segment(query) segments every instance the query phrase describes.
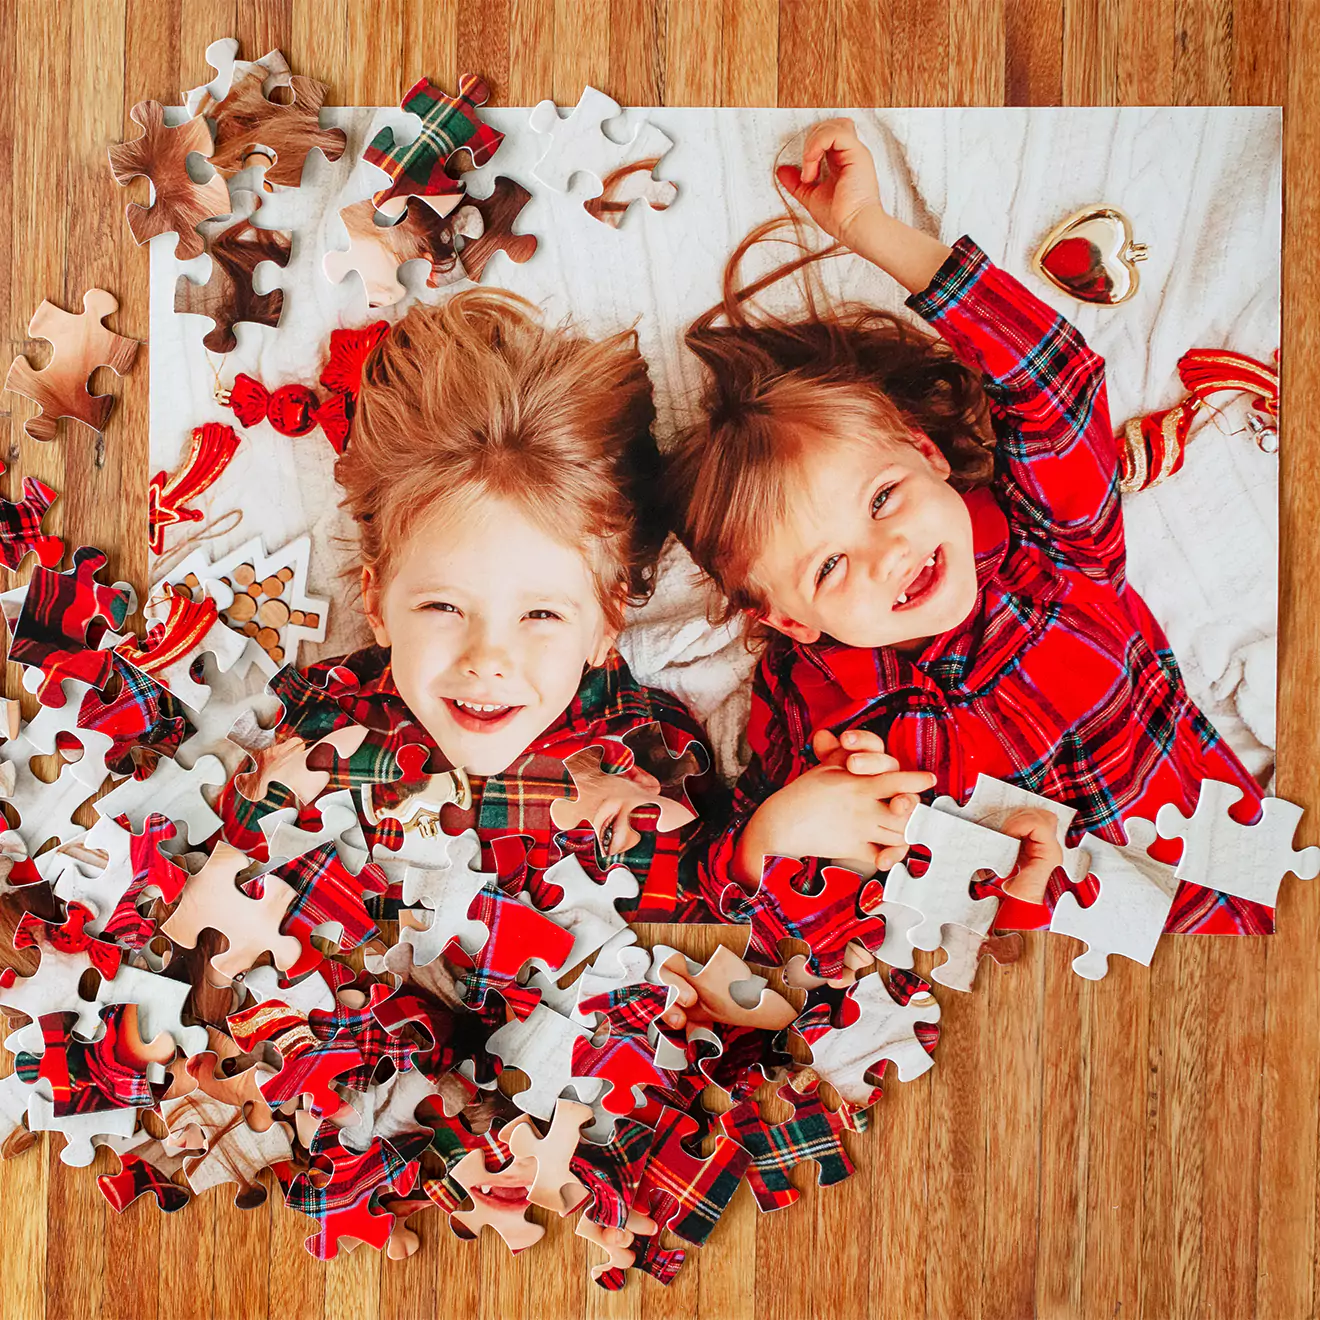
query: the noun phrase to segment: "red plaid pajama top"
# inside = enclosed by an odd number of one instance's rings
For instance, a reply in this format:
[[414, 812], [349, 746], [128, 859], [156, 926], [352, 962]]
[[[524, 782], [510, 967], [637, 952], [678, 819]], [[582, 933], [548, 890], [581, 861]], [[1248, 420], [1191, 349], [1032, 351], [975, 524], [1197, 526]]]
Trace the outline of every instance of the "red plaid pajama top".
[[[778, 635], [768, 644], [754, 682], [748, 742], [754, 755], [736, 787], [732, 821], [708, 851], [703, 882], [714, 895], [734, 881], [730, 868], [739, 832], [759, 803], [816, 763], [809, 746], [814, 730], [864, 727], [879, 733], [904, 767], [930, 770], [939, 779], [934, 792], [966, 801], [982, 772], [1077, 808], [1069, 845], [1085, 831], [1122, 844], [1121, 820], [1137, 815], [1152, 819], [1166, 801], [1191, 814], [1203, 777], [1240, 784], [1249, 821], [1261, 796], [1258, 785], [1189, 697], [1168, 641], [1143, 600], [1127, 585], [1118, 453], [1108, 410], [1103, 362], [1072, 327], [963, 236], [927, 288], [907, 300], [983, 377], [997, 444], [994, 482], [964, 496], [972, 519], [979, 594], [970, 618], [917, 653], [850, 648], [827, 638], [807, 646]], [[1226, 934], [1268, 933], [1274, 928], [1271, 909], [1183, 883], [1165, 929]], [[997, 925], [1030, 930], [1045, 925], [1064, 878], [1057, 871], [1045, 906], [1005, 900]], [[1175, 861], [1180, 844], [1159, 840], [1151, 852]]]

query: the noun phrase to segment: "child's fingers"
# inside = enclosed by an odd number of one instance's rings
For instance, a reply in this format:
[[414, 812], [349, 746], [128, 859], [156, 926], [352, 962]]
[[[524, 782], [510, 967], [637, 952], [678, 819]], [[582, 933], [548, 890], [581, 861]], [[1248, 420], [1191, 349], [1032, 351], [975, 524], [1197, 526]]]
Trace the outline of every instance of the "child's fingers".
[[853, 775], [876, 775], [898, 771], [899, 763], [897, 759], [884, 752], [855, 752], [847, 756], [846, 767]]
[[823, 761], [828, 755], [840, 747], [840, 740], [830, 729], [819, 729], [812, 735], [811, 744], [812, 749], [817, 758]]
[[885, 745], [883, 739], [880, 735], [868, 730], [859, 728], [846, 730], [842, 735], [840, 743], [851, 752], [885, 752]]
[[837, 165], [844, 168], [859, 159], [859, 154], [869, 159], [869, 154], [859, 140], [853, 122], [847, 118], [841, 117], [820, 122], [810, 130], [804, 143], [801, 179], [804, 184], [814, 183], [818, 177], [821, 160], [828, 155], [838, 157], [837, 162], [831, 161], [831, 166]]
[[869, 786], [877, 798], [888, 801], [898, 795], [907, 794], [917, 796], [933, 787], [935, 783], [935, 777], [931, 772], [921, 771], [889, 771], [866, 777], [871, 781]]
[[908, 845], [904, 843], [900, 845], [891, 845], [878, 851], [876, 869], [880, 871], [887, 871], [902, 861], [907, 854]]

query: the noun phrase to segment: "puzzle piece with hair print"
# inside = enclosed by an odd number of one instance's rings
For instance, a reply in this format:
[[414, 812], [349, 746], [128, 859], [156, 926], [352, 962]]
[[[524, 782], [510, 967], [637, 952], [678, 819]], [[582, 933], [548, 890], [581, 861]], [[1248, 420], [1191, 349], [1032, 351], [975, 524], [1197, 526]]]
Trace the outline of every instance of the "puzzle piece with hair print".
[[585, 821], [596, 834], [601, 854], [606, 857], [627, 852], [641, 840], [629, 819], [638, 809], [653, 808], [659, 810], [653, 828], [663, 833], [681, 828], [697, 818], [685, 792], [686, 777], [706, 772], [704, 750], [692, 740], [677, 757], [668, 751], [659, 722], [652, 721], [618, 737], [602, 738], [563, 759], [563, 763], [573, 780], [574, 796], [553, 801], [550, 806], [550, 820], [561, 830], [571, 830]]
[[[64, 541], [43, 531], [42, 524], [46, 514], [59, 495], [54, 489], [36, 477], [26, 476], [22, 484], [22, 497], [19, 501], [0, 500], [0, 564], [15, 572], [29, 553], [36, 554], [39, 564], [47, 569], [57, 567], [63, 557]], [[0, 462], [0, 476], [6, 471], [5, 463]]]
[[225, 215], [230, 209], [229, 191], [224, 178], [214, 171], [202, 184], [193, 180], [187, 166], [189, 156], [211, 157], [212, 134], [205, 120], [194, 116], [175, 126], [165, 125], [165, 109], [156, 101], [142, 101], [131, 107], [130, 118], [144, 130], [139, 137], [109, 147], [110, 169], [117, 183], [125, 185], [135, 178], [146, 177], [151, 185], [151, 206], [129, 203], [125, 212], [134, 241], [140, 245], [158, 234], [174, 232], [177, 236], [176, 257], [183, 262], [200, 255], [204, 245], [197, 226], [212, 217]]
[[420, 118], [420, 130], [410, 142], [401, 143], [392, 127], [384, 127], [363, 150], [362, 158], [387, 176], [387, 184], [373, 195], [375, 207], [384, 208], [391, 200], [415, 196], [447, 196], [464, 192], [463, 183], [450, 172], [450, 163], [460, 151], [469, 155], [471, 168], [482, 166], [493, 157], [505, 136], [481, 121], [477, 110], [489, 100], [490, 90], [483, 78], [466, 72], [460, 76], [457, 94], [452, 97], [423, 76], [403, 97], [400, 108]]
[[846, 867], [824, 865], [814, 874], [815, 868], [794, 858], [766, 857], [759, 889], [750, 895], [736, 882], [726, 887], [721, 898], [721, 914], [730, 921], [750, 925], [747, 957], [769, 966], [779, 966], [778, 942], [787, 939], [801, 940], [812, 947], [807, 970], [827, 980], [841, 976], [850, 944], [877, 953], [885, 941], [885, 922], [865, 912], [865, 902], [879, 887]]
[[808, 1002], [792, 1028], [810, 1048], [814, 1071], [834, 1088], [845, 1105], [857, 1111], [869, 1107], [880, 1094], [879, 1076], [886, 1059], [894, 1063], [901, 1081], [912, 1081], [934, 1065], [930, 1052], [938, 1035], [940, 1008], [925, 980], [910, 973], [895, 970], [886, 978], [878, 972], [867, 974], [836, 995]]
[[[598, 207], [594, 217], [617, 225], [622, 212], [616, 208], [638, 198], [647, 200], [655, 209], [665, 209], [677, 195], [677, 189], [651, 177], [653, 172], [674, 142], [648, 119], [633, 112], [626, 117], [616, 100], [588, 85], [568, 116], [561, 116], [553, 101], [543, 100], [530, 112], [529, 125], [544, 145], [533, 169], [534, 178], [557, 192], [568, 193], [574, 176], [584, 174], [592, 181], [588, 198], [611, 197], [609, 208]], [[627, 142], [616, 141], [603, 130], [605, 122], [624, 117], [626, 130], [632, 129]]]
[[211, 319], [214, 327], [202, 337], [203, 347], [211, 353], [226, 354], [238, 348], [234, 326], [245, 322], [276, 329], [281, 323], [284, 294], [281, 288], [258, 294], [254, 281], [257, 268], [266, 262], [283, 269], [291, 259], [292, 241], [289, 233], [253, 223], [263, 205], [261, 195], [242, 189], [234, 189], [225, 215], [202, 223], [199, 228], [211, 266], [206, 282], [195, 282], [185, 273], [176, 279], [173, 306], [175, 314], [193, 314]]
[[[205, 54], [218, 76], [207, 85], [191, 90], [185, 98], [189, 113], [210, 123], [216, 140], [209, 161], [226, 179], [256, 163], [265, 163], [264, 176], [266, 183], [292, 188], [299, 186], [307, 156], [316, 149], [331, 163], [340, 159], [348, 142], [343, 129], [319, 127], [319, 116], [328, 90], [323, 83], [292, 73], [281, 51], [275, 49], [256, 61], [238, 60], [239, 41], [225, 37], [208, 45]], [[270, 93], [281, 89], [288, 93], [286, 99], [273, 100]]]
[[1320, 876], [1320, 848], [1311, 845], [1299, 850], [1293, 848], [1293, 840], [1304, 809], [1277, 796], [1262, 799], [1257, 820], [1251, 824], [1240, 823], [1230, 812], [1245, 798], [1242, 787], [1214, 780], [1203, 780], [1193, 815], [1187, 817], [1174, 803], [1166, 803], [1157, 814], [1156, 823], [1160, 836], [1184, 841], [1176, 872], [1177, 879], [1272, 908], [1277, 906], [1278, 890], [1285, 874], [1291, 873], [1306, 881]]
[[43, 705], [59, 707], [66, 703], [61, 683], [71, 679], [85, 682], [95, 688], [104, 689], [115, 672], [111, 651], [98, 649], [108, 630], [121, 629], [133, 604], [133, 594], [126, 584], [106, 585], [96, 578], [107, 562], [106, 554], [92, 546], [75, 549], [71, 569], [62, 572], [42, 567], [35, 568], [23, 599], [21, 610], [11, 629], [10, 659], [42, 673], [36, 692]]
[[468, 192], [454, 214], [454, 232], [460, 241], [457, 251], [462, 272], [473, 282], [480, 283], [489, 260], [498, 252], [503, 252], [514, 264], [524, 264], [536, 253], [538, 242], [536, 235], [514, 232], [514, 225], [523, 209], [531, 199], [531, 193], [514, 180], [498, 175], [489, 194], [481, 198]]

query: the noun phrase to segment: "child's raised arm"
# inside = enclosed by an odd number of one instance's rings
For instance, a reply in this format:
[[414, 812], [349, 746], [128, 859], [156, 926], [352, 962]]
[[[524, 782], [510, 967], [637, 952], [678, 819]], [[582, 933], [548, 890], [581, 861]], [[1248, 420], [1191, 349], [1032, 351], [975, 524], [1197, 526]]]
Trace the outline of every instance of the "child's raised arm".
[[967, 236], [951, 248], [887, 215], [880, 201], [873, 162], [849, 119], [818, 124], [808, 136], [801, 170], [781, 166], [778, 179], [827, 233], [891, 275], [911, 293], [906, 304], [929, 322], [966, 362], [980, 369], [1000, 434], [998, 453], [1021, 523], [1058, 548], [1091, 577], [1122, 579], [1124, 552], [1118, 485], [1119, 458], [1108, 409], [1103, 360], [1089, 349], [1078, 330], [995, 264]]

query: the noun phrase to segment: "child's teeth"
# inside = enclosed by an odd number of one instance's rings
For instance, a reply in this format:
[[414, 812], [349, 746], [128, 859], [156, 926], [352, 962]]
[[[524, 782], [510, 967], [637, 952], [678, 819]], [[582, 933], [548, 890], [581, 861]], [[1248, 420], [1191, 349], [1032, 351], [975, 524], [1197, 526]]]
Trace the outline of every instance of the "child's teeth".
[[933, 553], [925, 562], [925, 567], [934, 567], [936, 557]]
[[900, 605], [907, 603], [907, 593], [901, 593], [897, 598], [896, 603]]
[[478, 1189], [481, 1194], [486, 1195], [490, 1195], [491, 1191], [490, 1185], [480, 1185]]

